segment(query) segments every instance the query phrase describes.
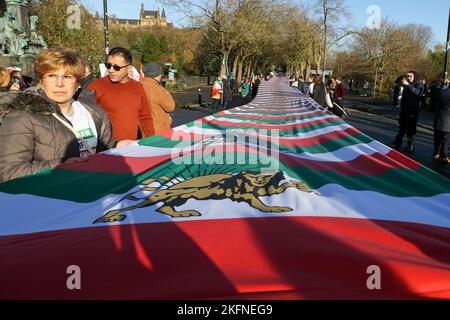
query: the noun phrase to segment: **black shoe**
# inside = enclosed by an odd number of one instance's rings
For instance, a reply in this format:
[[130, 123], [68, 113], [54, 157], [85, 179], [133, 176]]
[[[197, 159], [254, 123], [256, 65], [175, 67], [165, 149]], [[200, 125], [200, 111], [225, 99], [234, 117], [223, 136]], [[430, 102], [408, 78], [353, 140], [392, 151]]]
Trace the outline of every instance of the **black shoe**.
[[414, 150], [415, 146], [413, 145], [409, 145], [404, 149], [407, 151], [412, 152]]
[[401, 144], [398, 144], [397, 142], [393, 142], [389, 144], [389, 148], [390, 147], [394, 149], [399, 149], [401, 148]]

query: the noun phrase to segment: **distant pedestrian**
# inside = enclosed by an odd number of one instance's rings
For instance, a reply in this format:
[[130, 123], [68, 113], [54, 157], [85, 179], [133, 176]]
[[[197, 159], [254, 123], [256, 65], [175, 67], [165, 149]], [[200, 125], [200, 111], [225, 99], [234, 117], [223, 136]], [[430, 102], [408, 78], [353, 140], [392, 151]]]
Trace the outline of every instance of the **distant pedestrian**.
[[435, 114], [434, 127], [434, 159], [450, 163], [450, 160], [448, 156], [448, 151], [450, 136], [450, 88], [441, 93], [441, 99]]
[[327, 88], [331, 98], [335, 98], [334, 97], [335, 90], [337, 85], [336, 78], [332, 77], [328, 82], [327, 84]]
[[229, 109], [231, 102], [232, 102], [233, 94], [230, 82], [228, 80], [226, 75], [223, 75], [222, 77], [222, 81], [223, 101], [223, 109], [225, 110]]
[[429, 109], [431, 112], [435, 112], [439, 109], [441, 96], [441, 90], [437, 81], [433, 81], [430, 86], [429, 95]]
[[339, 76], [335, 78], [336, 85], [335, 86], [333, 98], [338, 101], [342, 99], [345, 96], [346, 90], [342, 81], [342, 78]]
[[304, 80], [302, 76], [300, 76], [298, 80], [298, 89], [302, 94], [306, 94], [307, 92], [307, 87]]
[[353, 78], [350, 78], [348, 81], [349, 91], [352, 92], [353, 86], [353, 82], [354, 82]]
[[307, 94], [311, 97], [313, 96], [314, 88], [315, 79], [316, 75], [310, 74], [309, 74], [306, 82], [307, 90]]
[[421, 99], [421, 110], [427, 110], [428, 108], [428, 106], [427, 101], [429, 96], [428, 87], [425, 79], [422, 79], [421, 82], [423, 84], [424, 90]]
[[248, 101], [247, 98], [249, 94], [250, 88], [250, 84], [247, 78], [245, 76], [243, 80], [240, 85], [241, 89], [242, 103], [244, 104]]
[[369, 83], [366, 79], [363, 84], [363, 91], [362, 96], [368, 97], [369, 87]]
[[220, 75], [216, 75], [215, 78], [212, 89], [211, 96], [213, 102], [212, 103], [212, 108], [214, 113], [218, 112], [220, 106], [221, 98], [222, 93], [223, 93], [220, 79]]
[[322, 80], [322, 77], [317, 75], [314, 79], [314, 82], [312, 98], [314, 100], [320, 105], [325, 108], [327, 107], [326, 98], [326, 93], [325, 86]]
[[343, 84], [342, 80], [343, 79], [339, 76], [335, 78], [335, 86], [333, 98], [333, 103], [334, 101], [333, 108], [333, 113], [338, 116], [342, 117], [344, 113], [344, 109], [342, 107], [340, 102], [343, 98], [346, 92], [346, 90]]
[[401, 101], [401, 105], [399, 121], [399, 131], [395, 139], [391, 144], [391, 147], [396, 148], [401, 148], [403, 138], [406, 133], [408, 143], [406, 149], [408, 151], [413, 151], [415, 146], [416, 127], [420, 110], [420, 101], [424, 90], [423, 85], [420, 81], [418, 74], [414, 71], [409, 71], [401, 82], [404, 88], [403, 96]]
[[258, 76], [255, 76], [252, 83], [252, 90], [251, 88], [252, 93], [252, 97], [255, 98], [258, 92], [258, 89], [260, 84], [260, 80]]

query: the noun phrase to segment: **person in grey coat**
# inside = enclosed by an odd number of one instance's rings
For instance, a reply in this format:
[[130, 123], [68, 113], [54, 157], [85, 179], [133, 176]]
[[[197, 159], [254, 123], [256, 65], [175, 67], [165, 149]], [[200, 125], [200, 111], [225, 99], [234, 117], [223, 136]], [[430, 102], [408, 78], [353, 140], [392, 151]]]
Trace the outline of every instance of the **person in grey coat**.
[[0, 100], [0, 183], [34, 173], [41, 170], [51, 168], [63, 163], [70, 163], [84, 161], [95, 154], [111, 148], [123, 146], [133, 142], [129, 140], [116, 141], [112, 139], [111, 125], [106, 112], [96, 105], [94, 94], [82, 90], [76, 101], [73, 98], [85, 73], [85, 68], [83, 60], [79, 54], [70, 49], [43, 49], [36, 59], [35, 70], [39, 78], [39, 88], [30, 88], [24, 92], [2, 94]]

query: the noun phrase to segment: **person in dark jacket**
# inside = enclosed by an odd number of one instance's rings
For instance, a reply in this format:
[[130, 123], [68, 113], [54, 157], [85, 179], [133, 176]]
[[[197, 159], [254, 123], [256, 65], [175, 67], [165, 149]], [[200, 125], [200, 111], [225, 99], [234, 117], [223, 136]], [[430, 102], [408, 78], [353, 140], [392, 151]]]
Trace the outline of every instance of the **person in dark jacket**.
[[439, 86], [439, 82], [435, 81], [434, 80], [431, 84], [429, 91], [429, 103], [430, 101], [429, 107], [429, 111], [436, 113], [439, 108], [440, 108], [441, 98], [441, 89]]
[[450, 88], [441, 93], [441, 100], [438, 106], [437, 110], [435, 114], [434, 125], [434, 159], [443, 161], [450, 164], [450, 160], [448, 156], [448, 149], [450, 137]]
[[307, 92], [307, 87], [304, 80], [302, 76], [301, 75], [298, 79], [298, 89], [302, 94], [306, 94]]
[[392, 147], [398, 149], [401, 147], [403, 138], [406, 133], [407, 139], [408, 141], [406, 149], [408, 151], [413, 151], [415, 144], [416, 127], [421, 106], [421, 99], [424, 89], [423, 85], [420, 81], [418, 74], [414, 71], [409, 71], [401, 82], [404, 89], [401, 101], [399, 123], [399, 131], [395, 139], [396, 140], [389, 145]]
[[222, 80], [223, 100], [223, 109], [225, 110], [229, 109], [233, 97], [233, 93], [232, 88], [230, 83], [227, 79], [226, 75], [224, 75], [222, 76]]
[[30, 88], [24, 92], [14, 92], [2, 95], [0, 101], [0, 182], [6, 181], [61, 164], [83, 161], [94, 154], [111, 148], [125, 145], [134, 142], [130, 140], [114, 141], [111, 137], [111, 125], [106, 113], [95, 104], [95, 98], [83, 90], [76, 102], [73, 97], [79, 86], [80, 81], [84, 78], [85, 68], [82, 57], [74, 51], [66, 49], [45, 49], [37, 57], [35, 63], [35, 70], [40, 81], [39, 88]]
[[258, 92], [258, 89], [260, 84], [260, 80], [258, 76], [255, 76], [254, 80], [252, 84], [252, 90], [251, 88], [252, 93], [252, 97], [255, 98]]
[[95, 76], [92, 74], [93, 70], [93, 66], [91, 62], [86, 59], [84, 60], [85, 64], [85, 75], [84, 79], [80, 82], [79, 87], [77, 91], [74, 96], [75, 101], [78, 97], [82, 91], [87, 89], [87, 86], [91, 84], [92, 82], [96, 80]]
[[314, 100], [320, 105], [325, 108], [327, 107], [325, 93], [326, 95], [325, 86], [321, 76], [316, 76], [314, 79], [314, 84], [312, 96], [313, 100]]

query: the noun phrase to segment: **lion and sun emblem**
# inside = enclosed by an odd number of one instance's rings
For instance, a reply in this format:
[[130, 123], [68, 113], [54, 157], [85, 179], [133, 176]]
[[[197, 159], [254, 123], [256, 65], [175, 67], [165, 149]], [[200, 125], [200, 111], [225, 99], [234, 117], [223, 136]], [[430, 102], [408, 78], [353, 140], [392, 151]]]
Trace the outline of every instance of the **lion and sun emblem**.
[[174, 184], [166, 188], [160, 188], [149, 186], [156, 181], [163, 181], [165, 182], [174, 180], [165, 176], [155, 179], [150, 179], [146, 180], [141, 183], [141, 190], [154, 192], [143, 198], [138, 198], [134, 196], [135, 192], [128, 194], [119, 201], [127, 200], [136, 201], [135, 205], [108, 211], [101, 217], [95, 220], [94, 223], [109, 223], [122, 221], [127, 217], [122, 213], [132, 210], [146, 207], [162, 203], [163, 205], [155, 210], [161, 213], [169, 216], [173, 218], [201, 216], [200, 212], [196, 210], [185, 210], [177, 211], [176, 208], [186, 203], [189, 199], [204, 200], [218, 200], [229, 199], [235, 202], [244, 202], [256, 209], [262, 212], [267, 212], [280, 213], [292, 211], [292, 208], [281, 206], [268, 206], [261, 201], [258, 197], [282, 194], [287, 188], [294, 188], [303, 192], [318, 194], [303, 182], [286, 178], [282, 171], [271, 173], [247, 172], [244, 171], [236, 174], [224, 174], [220, 173], [195, 177]]

